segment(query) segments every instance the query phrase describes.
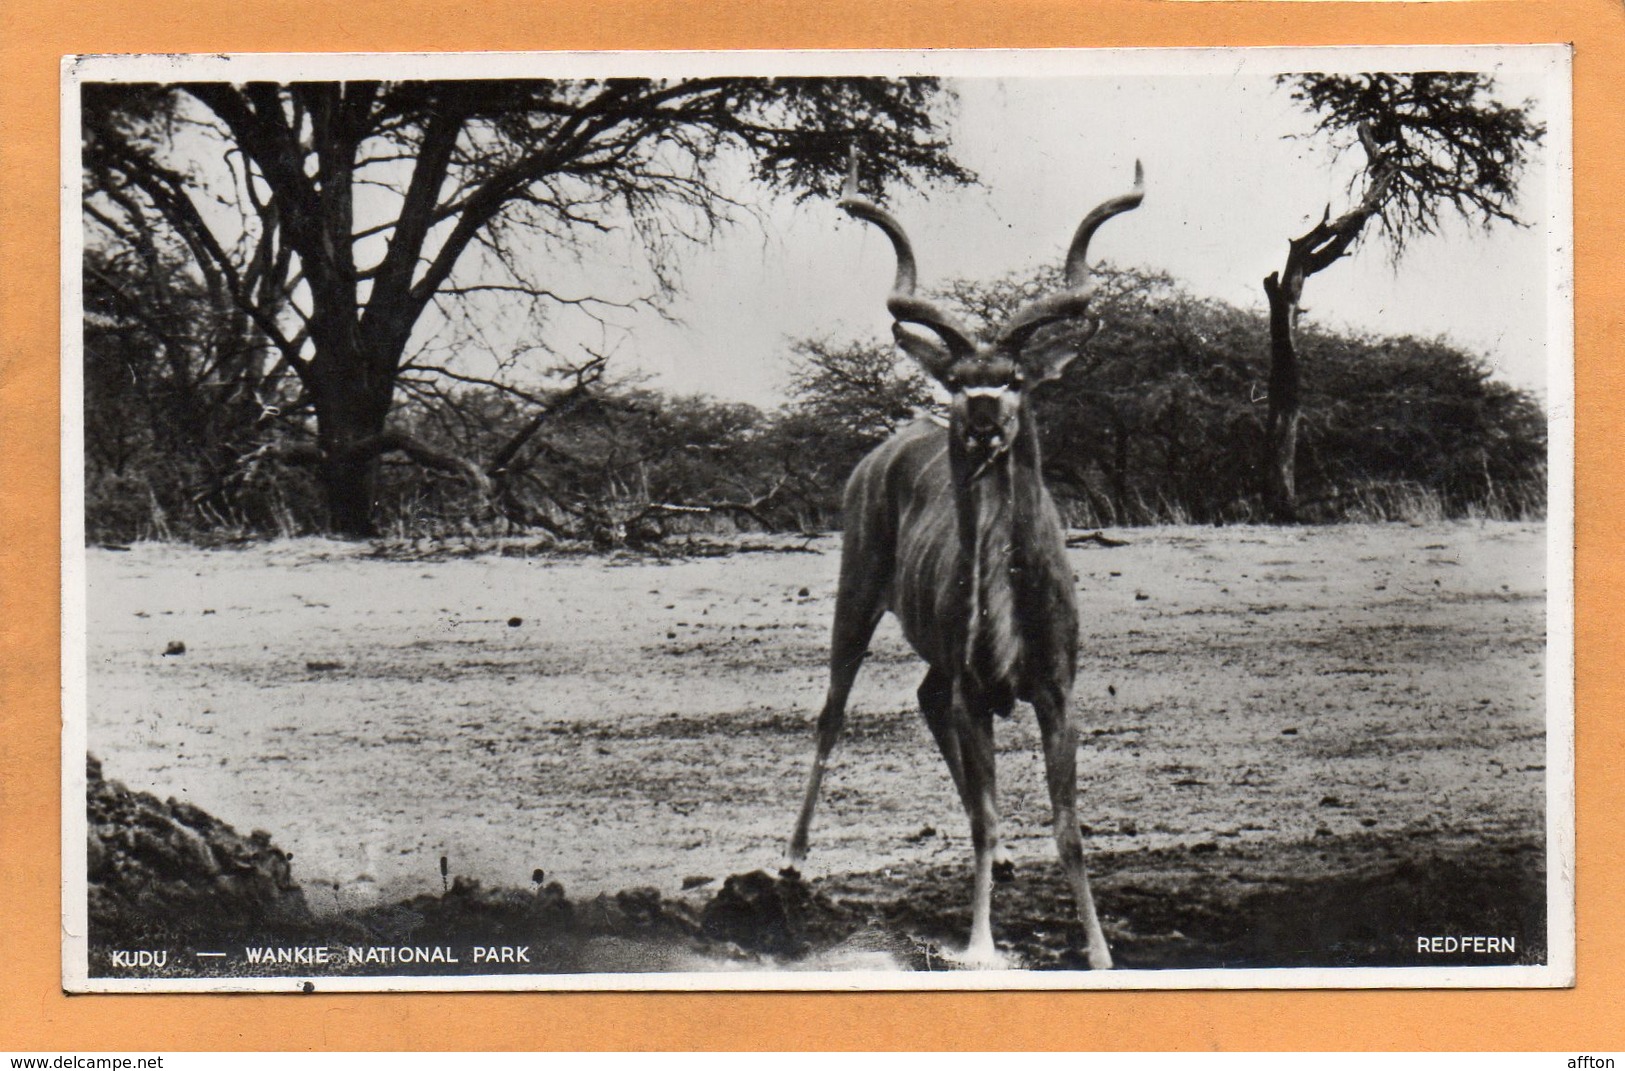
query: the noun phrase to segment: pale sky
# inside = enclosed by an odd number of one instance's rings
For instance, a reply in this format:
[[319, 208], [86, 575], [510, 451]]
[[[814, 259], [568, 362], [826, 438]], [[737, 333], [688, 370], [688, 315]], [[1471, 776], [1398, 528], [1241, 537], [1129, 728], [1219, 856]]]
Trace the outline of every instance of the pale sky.
[[[1098, 201], [1128, 190], [1136, 156], [1146, 167], [1147, 196], [1141, 208], [1108, 222], [1095, 237], [1091, 259], [1168, 271], [1196, 294], [1262, 310], [1261, 279], [1284, 261], [1288, 239], [1310, 228], [1329, 202], [1335, 215], [1351, 204], [1346, 184], [1359, 155], [1336, 161], [1325, 143], [1283, 137], [1309, 128], [1308, 119], [1268, 77], [959, 80], [955, 84], [962, 105], [952, 133], [956, 156], [982, 179], [980, 187], [894, 193], [890, 205], [915, 244], [924, 289], [957, 277], [987, 279], [1059, 262], [1078, 220]], [[610, 344], [621, 369], [639, 368], [669, 389], [768, 404], [781, 400], [787, 382], [789, 340], [811, 337], [888, 339], [885, 299], [894, 265], [889, 242], [874, 227], [851, 220], [829, 203], [769, 205], [766, 226], [746, 222], [684, 257], [683, 296], [671, 306], [678, 326], [648, 315], [625, 319], [625, 335], [590, 339]], [[1315, 322], [1386, 334], [1444, 335], [1485, 357], [1504, 379], [1539, 390], [1547, 375], [1548, 234], [1545, 160], [1536, 160], [1523, 181], [1519, 208], [1531, 228], [1450, 226], [1443, 234], [1417, 241], [1396, 268], [1379, 240], [1307, 282], [1303, 303]], [[1536, 95], [1538, 80], [1502, 77], [1502, 87], [1513, 101]]]

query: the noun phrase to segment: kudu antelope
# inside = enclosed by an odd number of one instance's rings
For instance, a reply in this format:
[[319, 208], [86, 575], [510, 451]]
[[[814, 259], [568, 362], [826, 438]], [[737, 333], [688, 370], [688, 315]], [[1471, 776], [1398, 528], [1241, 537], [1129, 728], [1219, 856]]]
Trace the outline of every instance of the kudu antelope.
[[[1073, 582], [1058, 514], [1042, 478], [1031, 390], [1058, 376], [1100, 324], [1042, 330], [1083, 320], [1093, 291], [1086, 260], [1090, 238], [1103, 221], [1141, 204], [1144, 177], [1137, 161], [1133, 191], [1098, 205], [1079, 225], [1066, 258], [1064, 290], [1027, 304], [985, 345], [943, 310], [916, 294], [916, 264], [908, 237], [894, 217], [857, 194], [855, 154], [839, 208], [882, 229], [896, 250], [897, 269], [888, 306], [897, 343], [952, 395], [947, 428], [923, 419], [904, 428], [858, 463], [844, 496], [845, 529], [830, 659], [830, 684], [816, 729], [816, 756], [789, 851], [792, 865], [804, 860], [820, 782], [843, 723], [849, 692], [878, 622], [888, 609], [898, 616], [907, 640], [930, 667], [916, 694], [969, 818], [975, 859], [971, 931], [964, 961], [981, 967], [1000, 964], [991, 929], [991, 895], [996, 869], [1006, 878], [1011, 867], [999, 842], [992, 717], [1009, 714], [1017, 698], [1032, 703], [1041, 732], [1057, 847], [1087, 937], [1089, 966], [1109, 969], [1112, 960], [1093, 903], [1076, 812], [1076, 732], [1067, 711], [1075, 677], [1078, 624]], [[931, 330], [941, 342], [904, 330], [906, 322]]]

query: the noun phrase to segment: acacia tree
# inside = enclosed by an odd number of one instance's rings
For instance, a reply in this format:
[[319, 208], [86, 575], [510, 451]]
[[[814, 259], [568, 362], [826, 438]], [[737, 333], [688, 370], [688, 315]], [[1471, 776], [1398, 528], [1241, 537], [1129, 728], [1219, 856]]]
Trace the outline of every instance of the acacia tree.
[[826, 339], [804, 339], [791, 346], [792, 369], [791, 390], [797, 401], [797, 410], [827, 427], [832, 437], [846, 439], [865, 452], [885, 439], [920, 411], [931, 406], [931, 390], [914, 363], [899, 363], [894, 346], [851, 341], [841, 345]]
[[[82, 101], [87, 217], [107, 240], [129, 244], [162, 227], [188, 251], [199, 277], [245, 316], [273, 356], [243, 375], [266, 409], [297, 430], [314, 421], [314, 441], [292, 444], [281, 456], [314, 465], [336, 532], [369, 535], [379, 457], [395, 450], [427, 466], [465, 473], [476, 482], [502, 476], [502, 466], [445, 454], [389, 423], [405, 375], [506, 386], [409, 353], [409, 346], [431, 308], [451, 316], [479, 294], [523, 304], [537, 317], [561, 304], [602, 311], [608, 300], [564, 291], [549, 275], [592, 233], [620, 233], [649, 256], [659, 297], [673, 287], [669, 252], [684, 240], [701, 240], [746, 206], [731, 197], [718, 172], [728, 159], [748, 159], [753, 178], [766, 187], [807, 197], [830, 195], [839, 182], [847, 149], [857, 139], [883, 179], [970, 181], [940, 138], [950, 99], [933, 79], [711, 79], [690, 80], [500, 81], [86, 85]], [[495, 456], [510, 459], [522, 444], [509, 442]], [[230, 175], [200, 157], [223, 156]], [[534, 436], [545, 413], [520, 430]]]
[[1304, 281], [1344, 257], [1374, 218], [1397, 260], [1414, 238], [1435, 234], [1444, 218], [1455, 216], [1487, 228], [1499, 221], [1514, 223], [1517, 183], [1531, 150], [1544, 137], [1544, 126], [1532, 118], [1532, 103], [1511, 106], [1496, 99], [1494, 79], [1480, 73], [1418, 72], [1344, 75], [1313, 73], [1280, 76], [1278, 83], [1291, 86], [1291, 97], [1317, 117], [1313, 133], [1329, 137], [1340, 152], [1358, 143], [1366, 156], [1357, 203], [1333, 220], [1330, 205], [1314, 228], [1291, 240], [1285, 265], [1264, 279], [1270, 319], [1270, 362], [1264, 468], [1264, 500], [1273, 519], [1287, 524], [1297, 519], [1296, 454], [1301, 411], [1302, 379], [1296, 336]]
[[[1198, 467], [1203, 430], [1194, 416], [1216, 388], [1206, 381], [1221, 370], [1200, 365], [1189, 337], [1206, 320], [1196, 304], [1165, 272], [1100, 264], [1091, 269], [1097, 289], [1091, 306], [1097, 325], [1058, 325], [1044, 330], [1053, 337], [1073, 332], [1080, 340], [1079, 357], [1068, 364], [1061, 377], [1036, 395], [1045, 439], [1045, 480], [1072, 512], [1109, 523], [1129, 523], [1157, 516], [1144, 510], [1130, 474], [1139, 467], [1138, 456], [1161, 442], [1168, 464]], [[981, 331], [1002, 322], [1028, 302], [1060, 288], [1061, 268], [1051, 265], [1032, 275], [1015, 274], [991, 281], [957, 280], [942, 291]]]

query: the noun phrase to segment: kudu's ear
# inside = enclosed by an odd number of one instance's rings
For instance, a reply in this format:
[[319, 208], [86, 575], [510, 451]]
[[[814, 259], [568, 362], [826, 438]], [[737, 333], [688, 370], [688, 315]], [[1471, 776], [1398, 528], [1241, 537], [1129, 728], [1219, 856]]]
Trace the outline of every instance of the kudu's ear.
[[1102, 325], [1102, 320], [1092, 319], [1079, 323], [1075, 322], [1041, 332], [1024, 346], [1019, 359], [1030, 385], [1034, 386], [1060, 377], [1071, 361], [1082, 353]]
[[941, 381], [953, 363], [954, 357], [947, 348], [934, 340], [908, 331], [899, 323], [893, 323], [892, 332], [896, 343], [934, 379]]

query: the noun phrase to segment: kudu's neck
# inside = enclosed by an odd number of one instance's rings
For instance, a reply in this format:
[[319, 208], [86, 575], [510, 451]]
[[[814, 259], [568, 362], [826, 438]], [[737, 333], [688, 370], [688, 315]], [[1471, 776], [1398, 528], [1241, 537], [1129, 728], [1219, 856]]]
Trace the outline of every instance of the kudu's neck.
[[954, 481], [960, 548], [960, 583], [966, 599], [964, 654], [973, 676], [996, 688], [1016, 683], [1025, 650], [1016, 608], [1026, 602], [1023, 585], [1039, 582], [1035, 541], [1042, 538], [1039, 528], [1042, 490], [1038, 441], [1029, 403], [1023, 398], [1018, 431], [1008, 449], [979, 472], [956, 428], [951, 438], [950, 458]]
[[978, 536], [1000, 536], [1005, 547], [1017, 547], [1036, 534], [1043, 491], [1039, 442], [1030, 402], [1022, 398], [1017, 433], [1008, 448], [991, 462], [979, 466], [965, 445], [965, 438], [960, 429], [952, 428], [950, 458], [962, 550], [974, 554], [986, 541]]

